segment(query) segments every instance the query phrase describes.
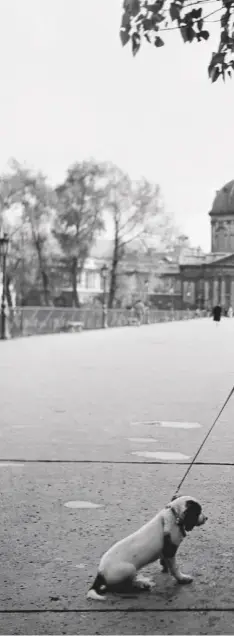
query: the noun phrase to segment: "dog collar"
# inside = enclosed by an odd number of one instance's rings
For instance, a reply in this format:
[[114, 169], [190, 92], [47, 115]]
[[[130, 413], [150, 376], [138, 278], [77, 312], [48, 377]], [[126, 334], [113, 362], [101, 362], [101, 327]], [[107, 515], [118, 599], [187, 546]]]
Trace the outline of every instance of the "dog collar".
[[184, 525], [178, 514], [176, 512], [174, 508], [169, 504], [165, 507], [170, 508], [175, 518], [176, 522], [176, 523], [179, 527], [184, 537], [186, 536], [186, 532], [184, 526]]

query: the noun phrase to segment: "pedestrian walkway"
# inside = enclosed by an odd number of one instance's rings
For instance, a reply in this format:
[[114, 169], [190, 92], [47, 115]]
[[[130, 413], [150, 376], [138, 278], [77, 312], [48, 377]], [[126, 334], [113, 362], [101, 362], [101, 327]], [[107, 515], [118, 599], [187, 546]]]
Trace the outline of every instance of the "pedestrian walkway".
[[113, 542], [141, 525], [167, 503], [231, 388], [234, 381], [234, 321], [225, 318], [217, 331], [210, 319], [192, 321], [78, 334], [34, 337], [0, 344], [1, 396], [0, 456], [2, 524], [0, 536], [1, 564], [4, 584], [0, 590], [1, 633], [99, 634], [217, 634], [233, 632], [234, 608], [234, 584], [232, 572], [232, 538], [234, 523], [233, 488], [234, 468], [233, 420], [234, 400], [230, 401], [183, 485], [183, 494], [188, 493], [200, 499], [209, 517], [206, 527], [193, 531], [182, 544], [178, 557], [185, 571], [194, 575], [192, 586], [179, 586], [155, 564], [147, 570], [155, 580], [155, 588], [151, 593], [110, 596], [102, 605], [86, 600], [86, 591], [94, 575], [101, 555]]

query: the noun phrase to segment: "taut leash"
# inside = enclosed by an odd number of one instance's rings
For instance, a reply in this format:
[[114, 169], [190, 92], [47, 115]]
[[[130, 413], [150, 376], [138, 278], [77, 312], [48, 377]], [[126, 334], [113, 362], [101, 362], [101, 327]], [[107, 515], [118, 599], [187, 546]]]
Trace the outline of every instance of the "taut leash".
[[171, 500], [171, 501], [175, 499], [178, 495], [178, 493], [183, 483], [194, 463], [205, 443], [213, 429], [220, 416], [234, 392], [234, 386], [233, 386], [216, 418], [205, 437], [199, 448], [188, 467], [179, 484], [177, 487], [175, 492]]

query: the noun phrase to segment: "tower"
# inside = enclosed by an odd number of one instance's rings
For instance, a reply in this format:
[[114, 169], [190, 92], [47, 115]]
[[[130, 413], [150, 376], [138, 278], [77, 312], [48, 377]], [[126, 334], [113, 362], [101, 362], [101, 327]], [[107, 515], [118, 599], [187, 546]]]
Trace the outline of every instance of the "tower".
[[234, 253], [234, 180], [233, 180], [222, 187], [216, 194], [211, 210], [209, 214], [211, 218], [211, 253]]

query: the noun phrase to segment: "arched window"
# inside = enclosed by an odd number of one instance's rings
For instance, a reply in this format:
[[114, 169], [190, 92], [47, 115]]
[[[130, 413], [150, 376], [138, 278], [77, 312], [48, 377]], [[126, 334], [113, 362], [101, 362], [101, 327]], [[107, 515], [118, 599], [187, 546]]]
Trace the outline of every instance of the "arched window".
[[226, 247], [225, 242], [225, 229], [223, 223], [219, 223], [217, 227], [217, 241], [216, 245], [217, 251], [224, 252], [225, 252]]
[[216, 252], [218, 249], [218, 227], [216, 223], [215, 223], [213, 224], [212, 225], [212, 251]]

